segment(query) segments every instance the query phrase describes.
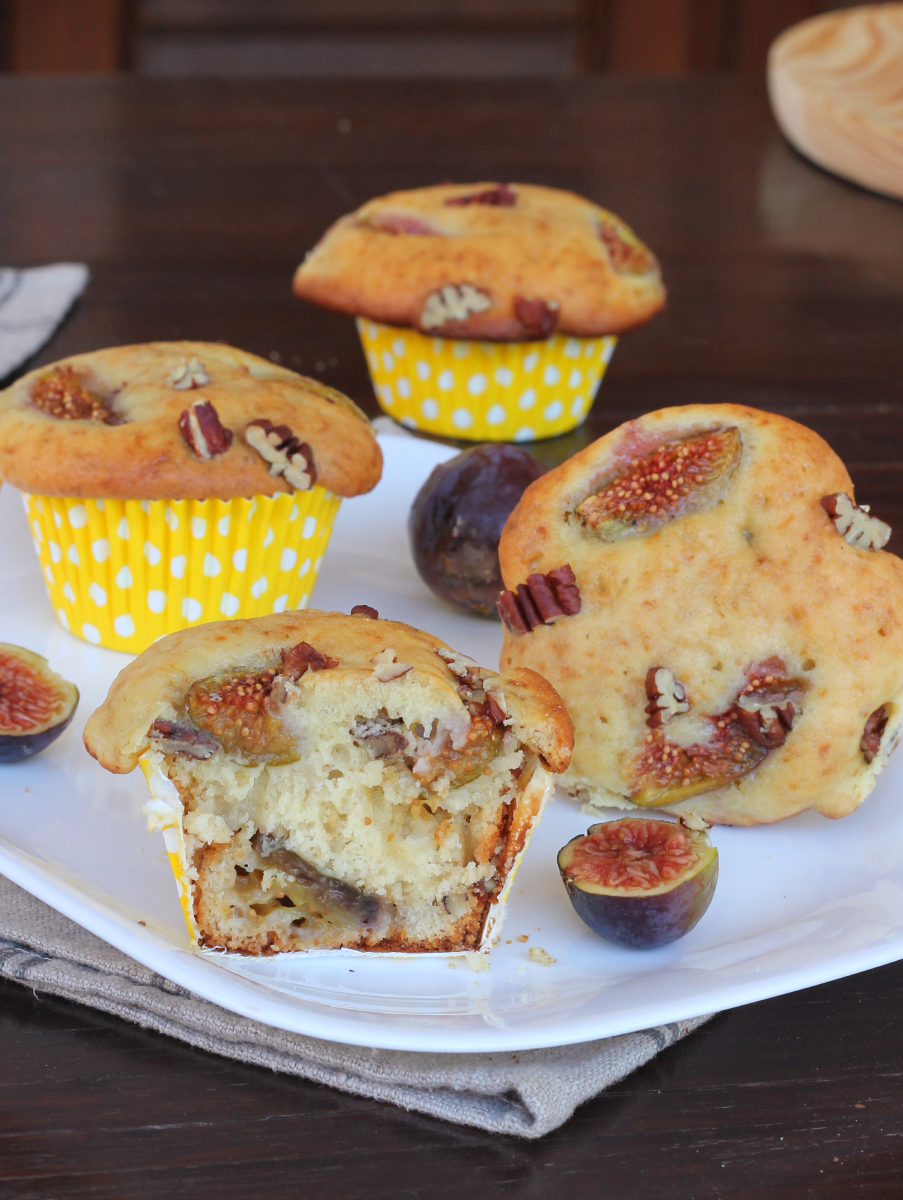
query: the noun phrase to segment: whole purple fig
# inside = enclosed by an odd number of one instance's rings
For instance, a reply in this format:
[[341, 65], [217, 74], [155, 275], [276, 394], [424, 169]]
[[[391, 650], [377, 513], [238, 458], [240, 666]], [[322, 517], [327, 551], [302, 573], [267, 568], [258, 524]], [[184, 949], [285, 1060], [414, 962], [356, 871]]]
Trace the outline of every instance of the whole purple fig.
[[503, 586], [497, 549], [504, 524], [527, 487], [547, 470], [534, 456], [519, 447], [503, 444], [491, 444], [472, 448], [437, 466], [418, 493], [409, 516], [408, 528], [414, 562], [424, 582], [438, 597], [463, 610], [483, 615], [496, 616], [495, 602]]

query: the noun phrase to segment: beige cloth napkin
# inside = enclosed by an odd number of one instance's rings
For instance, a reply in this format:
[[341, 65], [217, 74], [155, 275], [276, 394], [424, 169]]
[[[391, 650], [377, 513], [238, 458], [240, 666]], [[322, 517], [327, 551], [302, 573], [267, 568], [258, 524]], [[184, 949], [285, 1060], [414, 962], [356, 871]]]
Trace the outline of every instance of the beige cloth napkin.
[[0, 976], [106, 1012], [217, 1054], [292, 1075], [494, 1133], [537, 1139], [564, 1123], [579, 1105], [618, 1081], [707, 1020], [707, 1016], [584, 1044], [513, 1053], [479, 1054], [441, 1054], [378, 1050], [337, 1044], [287, 1032], [233, 1014], [190, 993], [134, 961], [0, 876]]
[[0, 379], [5, 378], [21, 365], [49, 339], [75, 300], [85, 288], [89, 277], [88, 268], [83, 264], [59, 263], [30, 269], [0, 268]]

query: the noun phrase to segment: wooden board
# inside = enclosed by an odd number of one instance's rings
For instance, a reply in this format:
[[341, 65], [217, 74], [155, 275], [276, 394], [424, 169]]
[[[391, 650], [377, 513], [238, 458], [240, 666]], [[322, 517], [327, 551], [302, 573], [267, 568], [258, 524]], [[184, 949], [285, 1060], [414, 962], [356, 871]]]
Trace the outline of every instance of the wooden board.
[[903, 3], [888, 3], [832, 12], [803, 22], [784, 32], [771, 47], [768, 63], [769, 95], [778, 124], [789, 141], [802, 153], [825, 168], [866, 187], [903, 199]]

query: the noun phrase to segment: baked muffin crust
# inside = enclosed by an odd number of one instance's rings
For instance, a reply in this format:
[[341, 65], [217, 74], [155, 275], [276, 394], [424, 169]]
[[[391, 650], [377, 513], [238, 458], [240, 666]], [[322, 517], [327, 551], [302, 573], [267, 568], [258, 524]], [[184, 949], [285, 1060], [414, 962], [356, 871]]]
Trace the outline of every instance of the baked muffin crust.
[[509, 590], [569, 563], [579, 588], [580, 610], [548, 623], [530, 608], [532, 597], [511, 591], [501, 668], [527, 666], [545, 675], [563, 698], [575, 725], [575, 750], [563, 785], [596, 807], [650, 805], [697, 811], [711, 822], [742, 825], [776, 821], [810, 808], [833, 818], [848, 814], [867, 796], [903, 729], [903, 561], [882, 549], [889, 528], [853, 504], [853, 484], [840, 459], [816, 433], [781, 416], [733, 405], [694, 405], [655, 412], [623, 425], [532, 484], [509, 519], [499, 546], [504, 581]]
[[[173, 342], [118, 347], [75, 356], [28, 373], [0, 395], [0, 478], [27, 492], [71, 497], [125, 499], [222, 499], [294, 491], [295, 485], [310, 486], [312, 477], [303, 447], [312, 451], [315, 481], [339, 496], [352, 496], [372, 490], [381, 475], [382, 456], [368, 419], [348, 398], [333, 389], [241, 350], [213, 343]], [[292, 433], [277, 465], [250, 444], [247, 433], [262, 423]]]
[[665, 302], [659, 266], [653, 254], [617, 216], [572, 193], [535, 185], [480, 183], [469, 185], [448, 184], [378, 197], [337, 222], [298, 268], [293, 285], [297, 295], [330, 308], [446, 337], [533, 341], [555, 332], [585, 337], [619, 333], [649, 319]]

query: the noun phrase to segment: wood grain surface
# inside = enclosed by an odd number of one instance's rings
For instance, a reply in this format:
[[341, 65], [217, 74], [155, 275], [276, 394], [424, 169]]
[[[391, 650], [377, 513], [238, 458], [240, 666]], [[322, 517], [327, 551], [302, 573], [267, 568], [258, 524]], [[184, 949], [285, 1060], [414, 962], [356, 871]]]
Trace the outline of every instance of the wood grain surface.
[[[376, 193], [449, 179], [527, 180], [573, 188], [619, 212], [660, 255], [671, 297], [665, 312], [621, 342], [587, 426], [536, 451], [556, 462], [628, 417], [672, 403], [731, 400], [785, 413], [815, 428], [845, 457], [861, 500], [896, 527], [891, 548], [903, 547], [903, 207], [823, 174], [795, 155], [775, 129], [762, 85], [734, 80], [640, 81], [605, 79], [539, 84], [302, 84], [0, 79], [0, 263], [21, 266], [64, 259], [89, 262], [93, 277], [84, 298], [32, 366], [77, 351], [150, 338], [221, 338], [325, 379], [376, 411], [352, 320], [305, 306], [289, 290], [294, 265], [333, 219]], [[290, 1197], [315, 1192], [347, 1200], [468, 1195], [586, 1200], [892, 1200], [903, 1195], [903, 965], [895, 966], [725, 1014], [577, 1113], [567, 1126], [535, 1145], [493, 1137], [203, 1054], [132, 1026], [5, 983], [0, 992], [0, 1198], [11, 1200]]]
[[876, 191], [903, 198], [903, 3], [865, 6], [815, 17], [788, 30], [775, 41], [768, 58], [768, 84], [773, 110], [784, 133], [797, 149], [823, 167]]

